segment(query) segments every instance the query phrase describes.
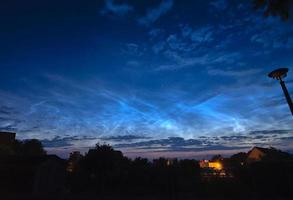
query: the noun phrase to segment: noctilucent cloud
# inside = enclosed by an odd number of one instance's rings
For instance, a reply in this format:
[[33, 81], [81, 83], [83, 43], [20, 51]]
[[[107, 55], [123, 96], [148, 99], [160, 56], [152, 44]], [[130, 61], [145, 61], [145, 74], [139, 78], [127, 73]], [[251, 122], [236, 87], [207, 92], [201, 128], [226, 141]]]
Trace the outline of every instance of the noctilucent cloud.
[[214, 0], [150, 0], [94, 0], [84, 1], [46, 0], [42, 1], [34, 0], [23, 1], [14, 0], [0, 3], [1, 22], [0, 41], [0, 130], [17, 132], [18, 139], [36, 138], [42, 141], [48, 152], [66, 157], [73, 150], [84, 152], [98, 142], [112, 144], [114, 148], [122, 150], [127, 156], [201, 158], [216, 154], [228, 155], [240, 151], [245, 151], [254, 146], [272, 146], [293, 152], [293, 120], [278, 82], [267, 77], [270, 71], [279, 67], [289, 67], [289, 72], [286, 82], [289, 92], [293, 95], [293, 40], [293, 19], [284, 22], [277, 17], [263, 17], [262, 11], [254, 10], [250, 1]]

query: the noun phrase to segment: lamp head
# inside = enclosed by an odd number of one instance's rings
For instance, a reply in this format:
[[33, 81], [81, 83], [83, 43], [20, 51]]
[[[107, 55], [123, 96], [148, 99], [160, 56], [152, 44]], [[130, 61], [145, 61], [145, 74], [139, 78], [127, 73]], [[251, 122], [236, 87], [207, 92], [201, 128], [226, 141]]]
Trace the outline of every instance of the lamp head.
[[280, 68], [278, 69], [277, 69], [273, 71], [268, 74], [269, 77], [274, 79], [281, 80], [281, 79], [286, 77], [289, 70], [288, 68]]

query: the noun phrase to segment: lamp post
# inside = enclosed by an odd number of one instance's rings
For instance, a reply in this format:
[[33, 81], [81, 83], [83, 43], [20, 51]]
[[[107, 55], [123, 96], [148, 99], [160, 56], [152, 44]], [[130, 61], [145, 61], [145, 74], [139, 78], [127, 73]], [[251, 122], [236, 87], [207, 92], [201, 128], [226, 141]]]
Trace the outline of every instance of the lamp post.
[[289, 70], [288, 68], [280, 68], [278, 69], [277, 69], [273, 71], [268, 74], [269, 77], [274, 79], [279, 80], [281, 86], [287, 101], [289, 107], [291, 111], [292, 116], [293, 114], [293, 104], [291, 98], [287, 89], [285, 83], [282, 79], [286, 77]]

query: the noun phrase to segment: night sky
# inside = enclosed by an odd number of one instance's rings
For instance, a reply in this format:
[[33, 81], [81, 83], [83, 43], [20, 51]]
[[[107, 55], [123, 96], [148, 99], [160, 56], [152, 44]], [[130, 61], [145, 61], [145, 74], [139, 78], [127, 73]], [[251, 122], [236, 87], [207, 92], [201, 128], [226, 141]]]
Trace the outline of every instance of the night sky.
[[290, 72], [285, 80], [289, 91], [293, 95], [293, 51], [293, 18], [283, 21], [277, 17], [263, 17], [263, 12], [254, 10], [251, 1], [243, 0], [138, 0], [70, 0], [10, 0], [0, 2], [0, 130], [17, 132], [17, 139], [37, 138], [42, 141], [47, 151], [65, 157], [73, 150], [84, 152], [98, 142], [110, 144], [131, 157], [139, 156], [152, 158], [157, 156], [199, 158], [219, 153], [224, 155], [247, 150], [256, 145], [265, 147], [272, 146], [293, 152], [293, 119], [278, 82], [267, 77], [268, 73], [275, 68], [288, 67]]

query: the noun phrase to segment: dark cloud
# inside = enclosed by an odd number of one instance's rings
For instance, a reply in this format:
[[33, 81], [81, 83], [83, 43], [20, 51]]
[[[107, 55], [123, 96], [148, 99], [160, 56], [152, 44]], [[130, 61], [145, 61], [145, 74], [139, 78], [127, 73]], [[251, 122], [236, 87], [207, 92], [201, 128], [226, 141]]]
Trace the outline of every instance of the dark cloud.
[[5, 126], [0, 126], [0, 131], [4, 131], [15, 132], [18, 130], [16, 126], [14, 125], [5, 125], [7, 126], [3, 125]]
[[205, 145], [206, 141], [199, 140], [193, 139], [189, 139], [185, 140], [184, 138], [178, 137], [170, 137], [166, 139], [154, 140], [152, 140], [143, 142], [131, 143], [126, 143], [118, 144], [113, 147], [118, 148], [133, 148], [139, 151], [165, 152], [190, 152], [192, 151], [197, 152], [201, 151], [218, 150], [233, 150], [237, 149], [250, 148], [251, 146], [241, 146], [231, 145], [233, 146], [226, 145], [228, 146], [217, 144], [212, 144], [213, 142], [211, 141], [206, 144]]
[[293, 140], [293, 136], [289, 136], [291, 137], [283, 137], [279, 139], [283, 140], [287, 140], [285, 141], [292, 140]]
[[140, 150], [149, 151], [151, 150], [153, 152], [195, 152], [210, 151], [231, 150], [244, 149], [248, 149], [252, 147], [248, 145], [246, 146], [230, 146], [218, 145], [214, 145], [212, 146], [208, 146], [190, 147], [177, 146], [173, 147], [159, 147], [154, 146], [148, 147], [138, 147], [135, 149]]
[[6, 115], [7, 116], [12, 115], [17, 113], [15, 109], [12, 107], [10, 107], [3, 105], [1, 106], [0, 107], [0, 115]]
[[115, 145], [115, 147], [119, 148], [134, 147], [143, 147], [150, 148], [154, 146], [154, 145], [158, 145], [160, 147], [167, 147], [175, 149], [173, 148], [178, 148], [186, 146], [197, 145], [202, 145], [202, 141], [193, 139], [184, 140], [186, 139], [179, 137], [170, 137], [166, 139], [152, 140], [139, 142], [133, 143], [123, 143]]
[[287, 141], [292, 139], [292, 137], [282, 137], [274, 138], [275, 135], [267, 134], [265, 135], [240, 135], [218, 136], [201, 136], [196, 139], [186, 139], [179, 137], [170, 137], [166, 139], [152, 140], [130, 143], [122, 143], [114, 145], [115, 148], [121, 148], [119, 149], [130, 148], [135, 149], [138, 151], [168, 152], [190, 152], [192, 151], [197, 152], [201, 151], [222, 150], [227, 150], [248, 149], [254, 146], [267, 146], [267, 142], [270, 141], [270, 145], [279, 143], [272, 142], [277, 139], [282, 140], [287, 140]]
[[232, 144], [230, 145], [232, 146], [216, 145], [203, 147], [199, 149], [195, 149], [195, 150], [200, 151], [218, 150], [230, 150], [245, 149], [251, 148], [251, 146], [250, 145], [242, 146], [236, 146]]
[[265, 135], [258, 135], [253, 138], [255, 139], [266, 139], [268, 137]]
[[102, 137], [99, 139], [106, 141], [113, 141], [117, 142], [126, 141], [130, 141], [144, 139], [149, 139], [151, 138], [146, 136], [130, 135], [118, 135], [116, 136]]
[[242, 135], [236, 136], [238, 135], [232, 135], [230, 136], [221, 136], [220, 138], [227, 141], [238, 141], [247, 139], [251, 139], [251, 137]]
[[253, 131], [249, 132], [249, 135], [271, 135], [275, 134], [279, 135], [288, 134], [293, 134], [293, 130], [261, 130], [257, 131]]
[[77, 139], [75, 138], [77, 137], [66, 137], [62, 138], [58, 136], [56, 136], [56, 137], [50, 140], [46, 139], [42, 140], [41, 141], [44, 147], [67, 147], [72, 146], [71, 142]]
[[81, 141], [86, 140], [96, 139], [95, 137], [81, 136], [69, 136], [63, 137], [57, 136], [52, 139], [45, 139], [41, 140], [42, 143], [44, 147], [69, 147], [73, 146], [73, 142], [77, 141]]

